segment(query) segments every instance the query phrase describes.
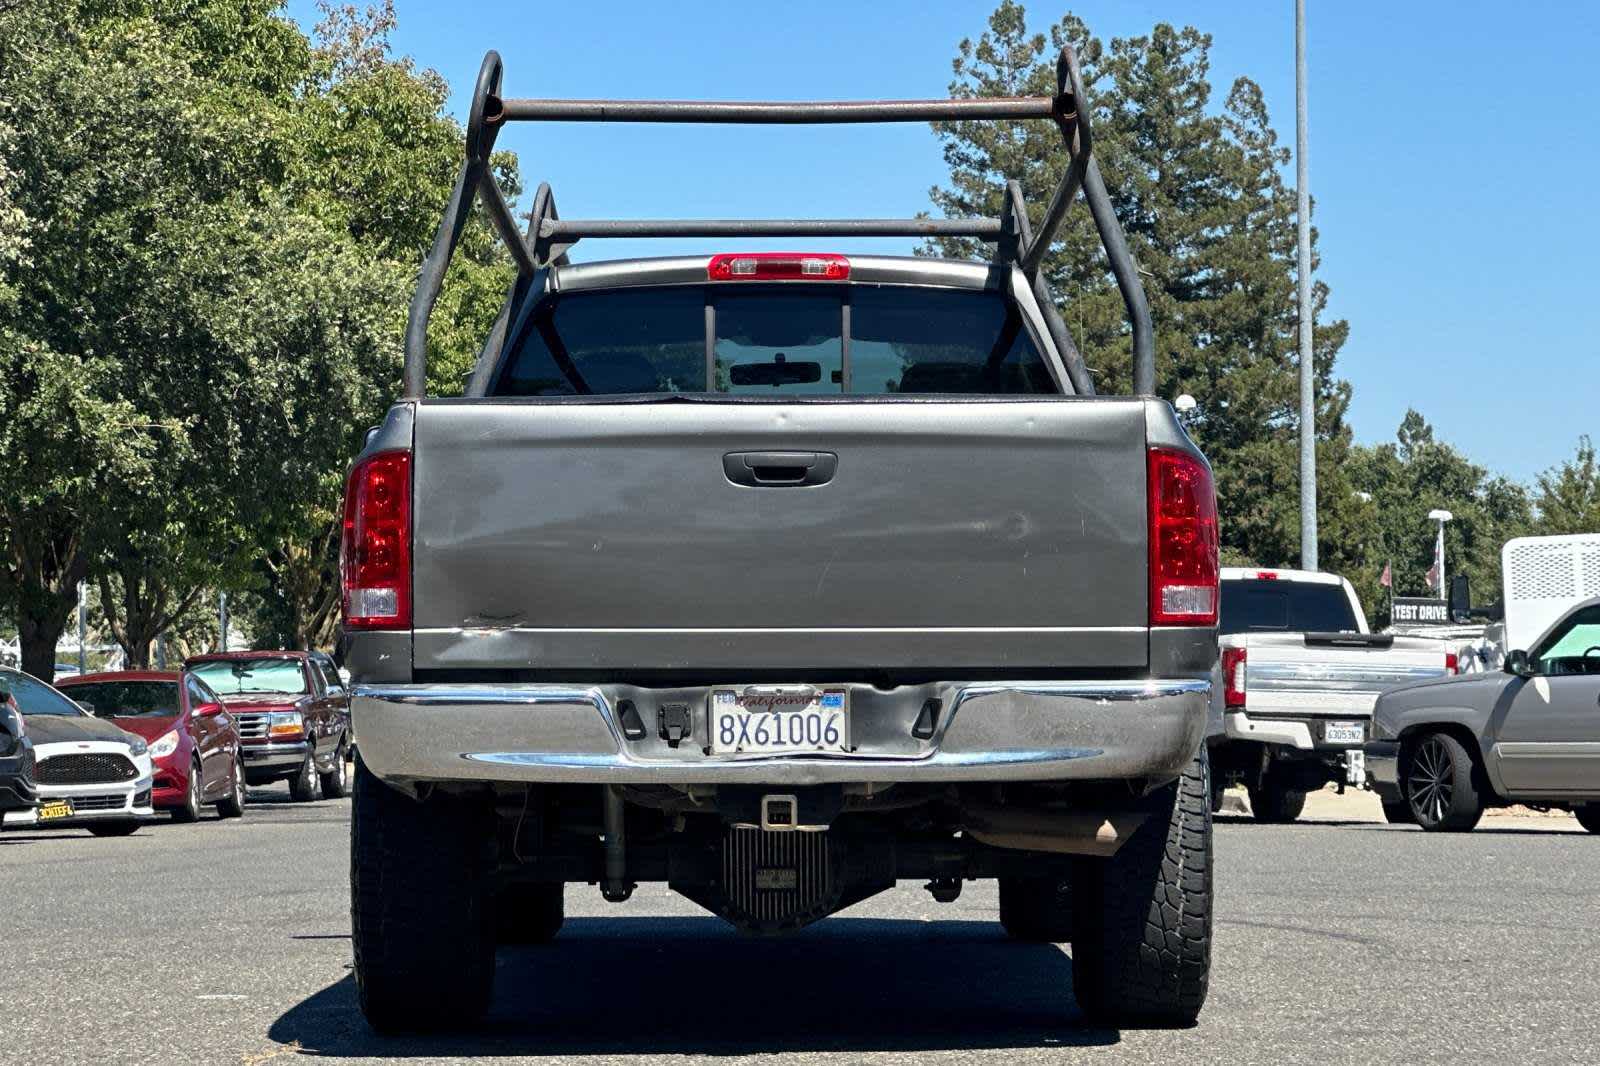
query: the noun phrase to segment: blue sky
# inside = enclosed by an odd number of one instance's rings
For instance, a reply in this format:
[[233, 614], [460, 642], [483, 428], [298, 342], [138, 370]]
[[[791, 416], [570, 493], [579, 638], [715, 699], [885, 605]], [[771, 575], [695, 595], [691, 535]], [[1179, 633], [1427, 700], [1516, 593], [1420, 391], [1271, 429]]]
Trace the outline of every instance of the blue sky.
[[[1355, 386], [1350, 421], [1361, 442], [1390, 440], [1407, 407], [1415, 407], [1472, 460], [1523, 481], [1572, 454], [1580, 434], [1600, 435], [1600, 302], [1593, 279], [1600, 224], [1591, 193], [1600, 161], [1600, 93], [1592, 59], [1600, 50], [1600, 4], [1542, 2], [1513, 9], [1465, 0], [1397, 3], [1309, 0], [1310, 166], [1323, 254], [1318, 277], [1332, 288], [1331, 313], [1352, 323], [1336, 371]], [[460, 116], [485, 48], [500, 49], [507, 96], [811, 99], [944, 96], [957, 40], [981, 33], [991, 2], [630, 3], [397, 2], [396, 48], [448, 77]], [[550, 180], [564, 217], [898, 216], [928, 207], [927, 189], [946, 178], [938, 144], [925, 126], [798, 128], [510, 126], [498, 143], [518, 152], [528, 186]], [[1195, 25], [1213, 35], [1212, 76], [1219, 100], [1234, 77], [1246, 74], [1262, 85], [1282, 141], [1293, 145], [1293, 0], [1199, 3], [1088, 0], [1070, 5], [1101, 38], [1142, 34], [1158, 21]], [[728, 242], [613, 242], [579, 245], [574, 258], [719, 250]], [[788, 246], [907, 251], [912, 242], [786, 242]], [[288, 11], [309, 28], [317, 19], [310, 0], [292, 0]], [[1066, 7], [1035, 2], [1028, 13], [1040, 27]]]

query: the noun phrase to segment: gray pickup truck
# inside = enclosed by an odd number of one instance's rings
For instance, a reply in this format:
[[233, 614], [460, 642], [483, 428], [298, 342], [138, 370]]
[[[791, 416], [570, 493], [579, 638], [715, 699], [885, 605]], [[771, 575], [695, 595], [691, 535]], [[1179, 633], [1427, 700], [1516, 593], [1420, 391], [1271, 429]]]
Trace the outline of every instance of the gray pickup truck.
[[[565, 885], [597, 884], [605, 900], [623, 902], [639, 882], [661, 882], [743, 930], [765, 935], [794, 930], [910, 879], [947, 903], [972, 879], [998, 879], [1000, 923], [1015, 939], [1071, 943], [1076, 998], [1094, 1018], [1185, 1025], [1202, 1009], [1210, 966], [1212, 851], [1204, 729], [1217, 648], [1217, 525], [1211, 471], [1165, 402], [1154, 397], [1149, 311], [1091, 150], [1074, 60], [1063, 55], [1057, 95], [1035, 99], [799, 104], [512, 100], [501, 98], [499, 57], [488, 55], [471, 109], [465, 167], [420, 282], [407, 335], [406, 394], [369, 438], [350, 475], [344, 511], [344, 653], [360, 747], [352, 830], [353, 936], [360, 1005], [379, 1031], [462, 1023], [488, 1005], [496, 944], [547, 941], [561, 927]], [[1067, 140], [1071, 164], [1035, 233], [1014, 185], [1001, 220], [562, 221], [541, 186], [524, 236], [486, 169], [494, 134], [508, 120], [771, 122], [925, 121], [943, 118], [1053, 119]], [[1043, 251], [1081, 189], [1131, 311], [1136, 396], [1099, 398], [1042, 279]], [[424, 399], [425, 324], [453, 247], [477, 199], [522, 269], [462, 399]], [[787, 237], [957, 234], [994, 242], [989, 262], [764, 252], [573, 264], [565, 249], [581, 237]]]

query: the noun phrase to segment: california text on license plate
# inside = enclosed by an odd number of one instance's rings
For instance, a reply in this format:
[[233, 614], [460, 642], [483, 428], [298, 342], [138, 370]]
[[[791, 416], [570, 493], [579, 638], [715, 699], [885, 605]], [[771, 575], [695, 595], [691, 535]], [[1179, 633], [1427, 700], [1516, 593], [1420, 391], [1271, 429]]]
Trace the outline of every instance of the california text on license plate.
[[1362, 723], [1356, 722], [1328, 722], [1325, 727], [1325, 742], [1332, 743], [1361, 744], [1364, 740], [1364, 728]]
[[744, 753], [776, 754], [849, 751], [848, 690], [842, 687], [804, 686], [757, 686], [712, 689], [709, 713], [711, 752], [715, 754]]
[[42, 821], [70, 817], [73, 812], [70, 800], [59, 800], [41, 803], [37, 809], [37, 820]]

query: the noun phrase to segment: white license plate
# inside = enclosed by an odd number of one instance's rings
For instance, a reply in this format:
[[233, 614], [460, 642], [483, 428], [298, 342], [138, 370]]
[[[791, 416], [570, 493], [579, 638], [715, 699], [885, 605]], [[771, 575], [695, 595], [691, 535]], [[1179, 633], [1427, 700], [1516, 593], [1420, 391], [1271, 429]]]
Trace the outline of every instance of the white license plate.
[[749, 753], [772, 754], [849, 752], [849, 698], [845, 687], [803, 686], [751, 686], [739, 689], [719, 688], [712, 690], [709, 713], [711, 753], [715, 754]]
[[1325, 742], [1332, 744], [1360, 744], [1364, 742], [1364, 724], [1357, 722], [1328, 722], [1325, 727]]

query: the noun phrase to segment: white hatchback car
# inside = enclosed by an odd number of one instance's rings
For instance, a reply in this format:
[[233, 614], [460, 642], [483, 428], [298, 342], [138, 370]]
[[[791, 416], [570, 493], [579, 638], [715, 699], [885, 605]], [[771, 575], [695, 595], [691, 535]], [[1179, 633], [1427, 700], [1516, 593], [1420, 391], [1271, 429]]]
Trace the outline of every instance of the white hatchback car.
[[0, 667], [0, 689], [9, 691], [24, 716], [28, 733], [34, 744], [38, 807], [28, 818], [7, 816], [6, 825], [35, 823], [39, 826], [82, 825], [98, 836], [120, 836], [134, 833], [143, 821], [152, 817], [152, 762], [144, 740], [88, 713], [54, 688], [20, 671]]

